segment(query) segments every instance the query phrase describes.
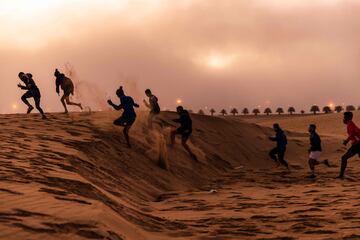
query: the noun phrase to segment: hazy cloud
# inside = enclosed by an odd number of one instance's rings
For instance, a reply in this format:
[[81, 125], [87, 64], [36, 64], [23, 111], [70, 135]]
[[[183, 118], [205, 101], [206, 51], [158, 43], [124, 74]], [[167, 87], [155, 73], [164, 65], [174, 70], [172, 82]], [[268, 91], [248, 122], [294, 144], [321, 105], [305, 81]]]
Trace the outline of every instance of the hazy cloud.
[[191, 108], [242, 106], [252, 107], [265, 104], [304, 107], [314, 103], [323, 105], [329, 102], [359, 104], [356, 90], [360, 76], [359, 60], [360, 22], [360, 5], [358, 1], [317, 0], [313, 1], [266, 0], [182, 1], [103, 1], [103, 6], [94, 1], [90, 6], [81, 0], [70, 3], [47, 6], [45, 11], [39, 0], [38, 7], [29, 20], [23, 19], [12, 10], [0, 10], [0, 27], [5, 30], [0, 33], [0, 66], [2, 111], [10, 111], [14, 103], [21, 105], [19, 98], [21, 91], [16, 88], [18, 71], [31, 71], [42, 90], [46, 107], [56, 110], [61, 109], [54, 87], [53, 70], [69, 62], [75, 67], [79, 79], [98, 86], [101, 91], [112, 96], [116, 87], [125, 82], [135, 81], [140, 91], [148, 87], [153, 88], [162, 101], [162, 106], [174, 107], [176, 99], [180, 98]]

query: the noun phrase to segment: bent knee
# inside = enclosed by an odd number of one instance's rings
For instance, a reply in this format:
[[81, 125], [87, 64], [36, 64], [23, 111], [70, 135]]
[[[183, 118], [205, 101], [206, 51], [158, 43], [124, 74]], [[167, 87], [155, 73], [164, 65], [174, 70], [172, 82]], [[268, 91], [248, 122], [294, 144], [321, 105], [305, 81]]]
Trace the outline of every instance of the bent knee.
[[310, 166], [315, 165], [316, 161], [315, 159], [311, 159], [311, 157], [308, 161], [308, 162]]

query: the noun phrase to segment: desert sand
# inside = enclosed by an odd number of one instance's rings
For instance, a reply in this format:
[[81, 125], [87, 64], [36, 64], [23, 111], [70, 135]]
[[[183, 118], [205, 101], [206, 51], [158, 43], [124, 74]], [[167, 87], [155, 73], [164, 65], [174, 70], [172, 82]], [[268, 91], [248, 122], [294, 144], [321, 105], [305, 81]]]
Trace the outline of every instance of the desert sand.
[[[217, 117], [194, 115], [194, 132], [190, 145], [198, 157], [200, 162], [193, 161], [179, 144], [172, 148], [168, 146], [171, 121], [177, 115], [168, 112], [160, 114], [162, 129], [149, 131], [145, 126], [146, 118], [142, 115], [131, 130], [133, 149], [127, 148], [120, 128], [113, 126], [112, 121], [120, 114], [115, 112], [51, 114], [48, 121], [41, 120], [38, 115], [1, 115], [0, 188], [0, 239], [107, 239], [111, 240], [128, 239], [134, 240], [149, 239], [306, 239], [360, 239], [360, 205], [359, 200], [360, 178], [357, 174], [360, 168], [357, 158], [350, 160], [346, 180], [336, 180], [340, 156], [347, 150], [341, 145], [342, 139], [346, 136], [341, 114], [333, 114], [317, 116]], [[323, 156], [331, 161], [333, 168], [318, 167], [318, 178], [314, 180], [308, 179], [307, 157], [308, 141], [307, 127], [308, 123], [316, 123], [323, 138], [324, 150]], [[287, 159], [291, 165], [291, 172], [286, 171], [269, 160], [266, 154], [274, 144], [267, 139], [273, 133], [270, 127], [275, 122], [279, 122], [287, 132], [289, 143]], [[159, 158], [167, 159], [168, 170], [159, 167]], [[355, 122], [360, 122], [360, 113], [355, 114]]]

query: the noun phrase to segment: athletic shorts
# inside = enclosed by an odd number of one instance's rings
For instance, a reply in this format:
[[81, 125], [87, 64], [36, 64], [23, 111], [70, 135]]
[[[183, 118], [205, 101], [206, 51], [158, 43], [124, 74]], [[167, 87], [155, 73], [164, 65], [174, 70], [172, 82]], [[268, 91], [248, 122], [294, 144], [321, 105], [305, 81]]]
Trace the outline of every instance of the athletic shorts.
[[35, 98], [33, 99], [37, 100], [41, 98], [41, 95], [39, 89], [34, 89], [32, 90], [28, 90], [23, 96], [23, 97], [28, 98]]
[[189, 138], [191, 136], [192, 132], [192, 130], [188, 130], [180, 128], [179, 127], [176, 131], [176, 133], [180, 135], [184, 138]]
[[321, 156], [321, 151], [311, 151], [309, 157], [310, 159], [319, 160]]
[[64, 95], [65, 97], [69, 97], [69, 96], [74, 94], [74, 89], [72, 87], [68, 87], [63, 90], [64, 91]]
[[155, 111], [151, 110], [150, 113], [152, 115], [156, 115], [160, 114], [160, 111]]
[[360, 141], [354, 145], [351, 146], [348, 151], [354, 153], [354, 154], [358, 154], [360, 157]]
[[114, 121], [114, 125], [121, 126], [129, 126], [133, 125], [134, 121], [135, 123], [136, 118], [130, 119], [123, 117], [121, 117], [119, 118]]

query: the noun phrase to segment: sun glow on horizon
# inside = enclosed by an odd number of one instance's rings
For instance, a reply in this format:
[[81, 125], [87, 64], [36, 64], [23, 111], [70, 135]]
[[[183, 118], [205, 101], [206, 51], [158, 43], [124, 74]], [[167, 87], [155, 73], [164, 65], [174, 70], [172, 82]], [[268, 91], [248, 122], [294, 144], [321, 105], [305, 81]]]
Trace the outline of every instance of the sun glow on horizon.
[[193, 62], [198, 65], [205, 67], [208, 69], [219, 70], [223, 70], [229, 67], [235, 62], [236, 58], [237, 55], [231, 53], [229, 54], [217, 52], [210, 52], [212, 53], [204, 54], [199, 54], [197, 58], [193, 59]]

